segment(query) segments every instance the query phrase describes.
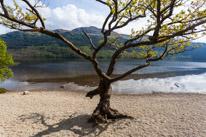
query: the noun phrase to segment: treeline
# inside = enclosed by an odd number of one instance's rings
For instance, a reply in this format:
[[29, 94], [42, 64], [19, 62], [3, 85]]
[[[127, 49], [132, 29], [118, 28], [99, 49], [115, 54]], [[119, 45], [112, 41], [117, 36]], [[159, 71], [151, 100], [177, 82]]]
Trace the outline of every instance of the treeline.
[[[50, 46], [55, 45], [63, 47], [67, 47], [66, 46], [64, 43], [59, 40], [55, 38], [49, 37], [45, 35], [39, 33], [23, 32], [15, 31], [17, 32], [11, 32], [4, 35], [1, 35], [2, 40], [3, 40], [6, 42], [8, 49], [17, 49], [26, 48], [32, 46]], [[61, 34], [64, 36], [70, 41], [76, 45], [80, 47], [89, 45], [89, 41], [88, 40], [83, 34], [79, 33], [78, 34], [71, 32], [65, 32]], [[99, 40], [103, 38], [102, 37], [101, 35], [92, 35], [91, 38], [92, 38], [95, 45], [97, 45]]]
[[[75, 59], [79, 59], [83, 57], [81, 57], [75, 53], [68, 47], [63, 47], [55, 45], [53, 46], [30, 46], [26, 48], [16, 49], [10, 49], [9, 48], [8, 53], [13, 55], [14, 58], [20, 58], [24, 57], [35, 58], [64, 58]], [[112, 50], [103, 50], [98, 54], [98, 58], [102, 59], [106, 59], [112, 56], [113, 52]], [[90, 55], [92, 54], [92, 50], [88, 47], [90, 46], [81, 46], [80, 49], [85, 52], [89, 54]]]

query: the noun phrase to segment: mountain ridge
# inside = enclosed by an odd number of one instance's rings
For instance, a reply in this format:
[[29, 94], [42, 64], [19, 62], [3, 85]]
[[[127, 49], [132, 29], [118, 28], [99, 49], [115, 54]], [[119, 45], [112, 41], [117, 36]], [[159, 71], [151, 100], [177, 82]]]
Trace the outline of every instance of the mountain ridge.
[[[9, 53], [13, 54], [14, 56], [18, 56], [25, 55], [23, 56], [48, 57], [76, 57], [75, 53], [69, 48], [64, 43], [57, 39], [37, 32], [27, 32], [13, 31], [15, 32], [10, 32], [6, 34], [0, 35], [1, 38], [6, 42], [8, 49]], [[85, 50], [91, 55], [92, 49], [89, 42], [89, 41], [85, 35], [84, 36], [83, 30], [85, 30], [89, 36], [90, 36], [93, 41], [94, 44], [97, 45], [99, 40], [103, 39], [103, 36], [100, 29], [96, 27], [92, 26], [88, 27], [84, 27], [76, 28], [72, 30], [57, 29], [55, 30], [54, 31], [59, 33], [65, 37], [70, 41], [76, 45], [78, 47]], [[203, 48], [199, 49], [201, 48], [195, 50], [191, 52], [186, 52], [180, 55], [185, 56], [190, 56], [190, 58], [195, 58], [195, 59], [203, 57], [206, 61], [206, 43], [197, 42], [193, 42], [193, 44], [204, 44]], [[126, 41], [129, 37], [129, 35], [121, 34], [116, 33], [122, 37], [121, 42]], [[106, 56], [106, 51], [102, 56], [103, 58], [105, 53]], [[63, 52], [62, 50], [66, 51], [68, 52]], [[112, 54], [111, 50], [109, 54]], [[57, 52], [58, 50], [58, 56], [57, 54], [56, 50]], [[107, 51], [109, 51], [108, 48]]]

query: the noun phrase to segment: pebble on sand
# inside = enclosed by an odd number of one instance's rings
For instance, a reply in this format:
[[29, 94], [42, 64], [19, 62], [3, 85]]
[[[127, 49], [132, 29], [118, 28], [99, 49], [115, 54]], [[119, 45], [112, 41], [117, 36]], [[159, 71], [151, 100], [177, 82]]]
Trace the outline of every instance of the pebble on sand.
[[31, 92], [28, 91], [25, 91], [24, 90], [23, 95], [27, 95]]

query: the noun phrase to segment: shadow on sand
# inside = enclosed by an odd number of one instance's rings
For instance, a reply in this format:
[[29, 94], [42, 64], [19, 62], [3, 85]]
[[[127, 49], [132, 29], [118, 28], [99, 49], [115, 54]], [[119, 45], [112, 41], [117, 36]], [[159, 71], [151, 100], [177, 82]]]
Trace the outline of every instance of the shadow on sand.
[[68, 130], [72, 132], [78, 136], [86, 136], [90, 135], [94, 136], [98, 136], [107, 129], [109, 125], [113, 123], [113, 122], [101, 125], [94, 126], [90, 123], [87, 122], [87, 121], [90, 117], [90, 115], [81, 115], [75, 116], [75, 113], [69, 116], [69, 118], [60, 121], [60, 122], [53, 124], [47, 124], [46, 119], [46, 117], [38, 113], [33, 113], [29, 115], [21, 115], [20, 118], [21, 121], [26, 122], [27, 120], [31, 120], [35, 123], [40, 123], [45, 126], [48, 128], [30, 137], [41, 137], [45, 135], [48, 135], [52, 133], [59, 132], [63, 130]]

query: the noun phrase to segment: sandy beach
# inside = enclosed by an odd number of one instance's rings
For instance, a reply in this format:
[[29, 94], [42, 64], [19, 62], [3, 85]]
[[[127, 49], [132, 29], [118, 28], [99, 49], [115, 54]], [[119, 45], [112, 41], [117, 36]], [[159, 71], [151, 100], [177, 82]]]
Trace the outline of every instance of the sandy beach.
[[22, 92], [8, 92], [5, 94], [0, 94], [0, 137], [73, 137], [84, 136], [117, 137], [195, 137], [206, 137], [206, 95], [196, 94], [166, 94], [160, 93], [140, 95], [112, 95], [111, 102], [112, 107], [118, 109], [119, 111], [134, 117], [134, 119], [123, 119], [93, 127], [92, 124], [87, 123], [87, 121], [98, 102], [99, 97], [95, 97], [91, 100], [85, 97], [85, 92], [53, 91], [32, 91], [27, 95], [22, 95]]

